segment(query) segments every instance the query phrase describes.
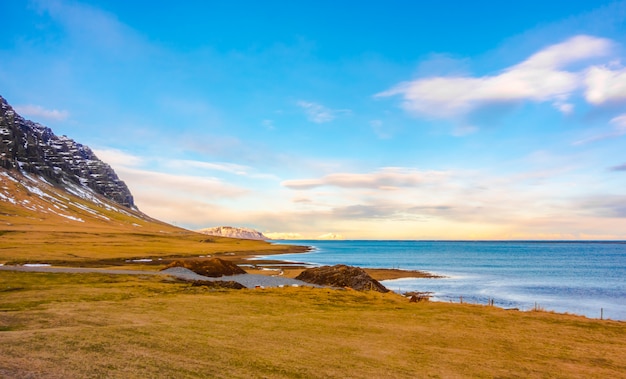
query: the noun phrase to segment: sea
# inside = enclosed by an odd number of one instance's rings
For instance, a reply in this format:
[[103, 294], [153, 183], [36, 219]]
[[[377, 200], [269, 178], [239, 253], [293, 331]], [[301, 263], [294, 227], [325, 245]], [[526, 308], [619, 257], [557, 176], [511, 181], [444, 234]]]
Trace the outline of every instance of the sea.
[[401, 293], [412, 291], [431, 292], [433, 301], [459, 302], [486, 304], [492, 301], [495, 306], [525, 310], [537, 309], [581, 315], [588, 317], [626, 321], [626, 241], [605, 242], [595, 241], [574, 242], [565, 241], [398, 241], [299, 240], [274, 242], [279, 243], [311, 246], [311, 251], [298, 254], [271, 255], [271, 259], [305, 263], [311, 266], [343, 264], [368, 268], [392, 268], [408, 270], [420, 270], [443, 276], [435, 279], [407, 278], [380, 282], [391, 290]]

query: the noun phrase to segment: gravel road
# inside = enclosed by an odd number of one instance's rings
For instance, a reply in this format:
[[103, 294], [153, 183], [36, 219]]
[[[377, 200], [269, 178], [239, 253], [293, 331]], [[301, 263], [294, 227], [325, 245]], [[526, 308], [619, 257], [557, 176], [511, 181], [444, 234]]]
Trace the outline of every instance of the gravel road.
[[213, 278], [200, 275], [188, 269], [180, 267], [175, 267], [160, 271], [122, 270], [95, 268], [54, 267], [46, 266], [38, 266], [34, 267], [24, 266], [11, 266], [0, 266], [0, 271], [40, 272], [65, 273], [90, 273], [113, 274], [140, 275], [169, 275], [184, 280], [200, 280], [215, 281], [230, 280], [235, 281], [248, 288], [265, 287], [300, 286], [323, 287], [294, 279], [253, 274], [243, 274]]

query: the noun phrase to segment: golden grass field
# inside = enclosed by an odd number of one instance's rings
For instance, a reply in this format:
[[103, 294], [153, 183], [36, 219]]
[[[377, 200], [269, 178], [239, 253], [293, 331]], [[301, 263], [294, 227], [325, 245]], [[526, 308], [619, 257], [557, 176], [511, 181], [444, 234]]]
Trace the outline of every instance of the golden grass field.
[[210, 290], [153, 276], [0, 272], [0, 377], [92, 378], [96, 377], [129, 378], [165, 377], [170, 378], [417, 378], [463, 378], [467, 377], [502, 378], [626, 378], [626, 325], [620, 322], [593, 320], [581, 317], [543, 312], [519, 312], [484, 306], [426, 302], [410, 303], [399, 295], [323, 289], [291, 288], [256, 290]]
[[[0, 271], [0, 378], [430, 378], [626, 378], [626, 323], [544, 312], [521, 312], [476, 305], [425, 302], [411, 303], [401, 295], [323, 289], [291, 288], [256, 290], [211, 290], [160, 276], [145, 275], [61, 274]], [[105, 217], [93, 217], [87, 201], [59, 192], [52, 188], [44, 188], [52, 196], [68, 201], [58, 209], [84, 221], [77, 222], [51, 212], [40, 213], [0, 200], [0, 263], [52, 263], [56, 265], [156, 270], [169, 258], [217, 255], [241, 263], [251, 255], [301, 251], [298, 247], [278, 246], [259, 241], [246, 241], [205, 236], [152, 220], [139, 213], [92, 208]], [[16, 200], [44, 209], [53, 205], [28, 194], [20, 185], [8, 180], [2, 186], [16, 191]], [[154, 265], [126, 263], [126, 259], [154, 258]], [[405, 273], [371, 270], [378, 279]], [[297, 268], [284, 275], [297, 274]]]

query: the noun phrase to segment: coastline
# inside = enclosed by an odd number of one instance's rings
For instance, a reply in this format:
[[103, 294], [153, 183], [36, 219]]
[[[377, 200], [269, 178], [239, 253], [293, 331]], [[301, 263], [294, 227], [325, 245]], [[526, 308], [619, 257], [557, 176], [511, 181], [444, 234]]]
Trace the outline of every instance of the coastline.
[[[241, 266], [248, 272], [252, 274], [272, 275], [279, 275], [288, 278], [294, 278], [311, 266], [304, 262], [297, 262], [266, 258], [273, 255], [284, 254], [286, 252], [277, 250], [276, 252], [265, 252], [261, 255], [247, 252], [243, 253], [233, 252], [221, 257]], [[378, 281], [407, 278], [443, 278], [443, 276], [420, 270], [405, 270], [393, 268], [366, 268], [360, 267], [365, 271], [374, 279]], [[302, 254], [310, 251], [315, 248], [311, 246], [295, 245], [291, 245], [279, 243], [275, 245], [283, 246], [288, 248], [288, 254]], [[268, 241], [271, 245], [275, 242]]]
[[[619, 300], [623, 290], [623, 276], [616, 276], [623, 271], [621, 263], [625, 257], [624, 242], [577, 242], [573, 245], [568, 241], [508, 241], [504, 242], [446, 241], [311, 241], [293, 241], [314, 247], [309, 256], [286, 255], [280, 257], [291, 261], [279, 263], [295, 269], [301, 259], [308, 264], [324, 265], [345, 264], [364, 268], [371, 276], [396, 293], [402, 293], [415, 291], [432, 293], [434, 302], [459, 302], [484, 305], [489, 304], [505, 309], [535, 310], [539, 309], [603, 319], [626, 320], [626, 308]], [[581, 260], [604, 263], [594, 266], [594, 272], [606, 272], [601, 278], [590, 271], [589, 266], [582, 267], [575, 263]], [[416, 259], [403, 260], [407, 251], [416, 252]], [[429, 274], [443, 275], [444, 279], [438, 280], [421, 279], [443, 277]], [[421, 276], [420, 269], [433, 270]], [[262, 258], [273, 259], [278, 257], [267, 256]], [[613, 268], [607, 271], [609, 262]]]

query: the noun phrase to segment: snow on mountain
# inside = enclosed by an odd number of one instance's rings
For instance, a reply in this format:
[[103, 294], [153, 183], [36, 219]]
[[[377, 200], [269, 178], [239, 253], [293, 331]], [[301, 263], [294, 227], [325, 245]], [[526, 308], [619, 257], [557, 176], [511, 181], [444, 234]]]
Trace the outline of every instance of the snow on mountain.
[[255, 230], [247, 228], [241, 228], [226, 226], [220, 226], [218, 227], [208, 228], [197, 230], [197, 232], [204, 234], [215, 236], [234, 238], [242, 239], [263, 240], [269, 239], [261, 233]]
[[136, 223], [154, 222], [151, 218], [136, 210], [131, 209], [97, 193], [93, 189], [74, 183], [67, 183], [65, 187], [53, 184], [38, 174], [25, 174], [17, 170], [10, 170], [0, 167], [0, 228], [13, 227], [17, 224], [30, 223], [37, 225], [86, 224], [93, 225], [98, 224], [112, 226], [134, 225], [142, 226]]
[[21, 117], [7, 102], [4, 98], [0, 96], [0, 167], [9, 170], [16, 170], [27, 176], [32, 175], [53, 185], [62, 187], [82, 198], [91, 197], [97, 194], [136, 211], [132, 195], [124, 182], [119, 179], [111, 167], [97, 158], [91, 149], [65, 136], [56, 136], [51, 129]]

